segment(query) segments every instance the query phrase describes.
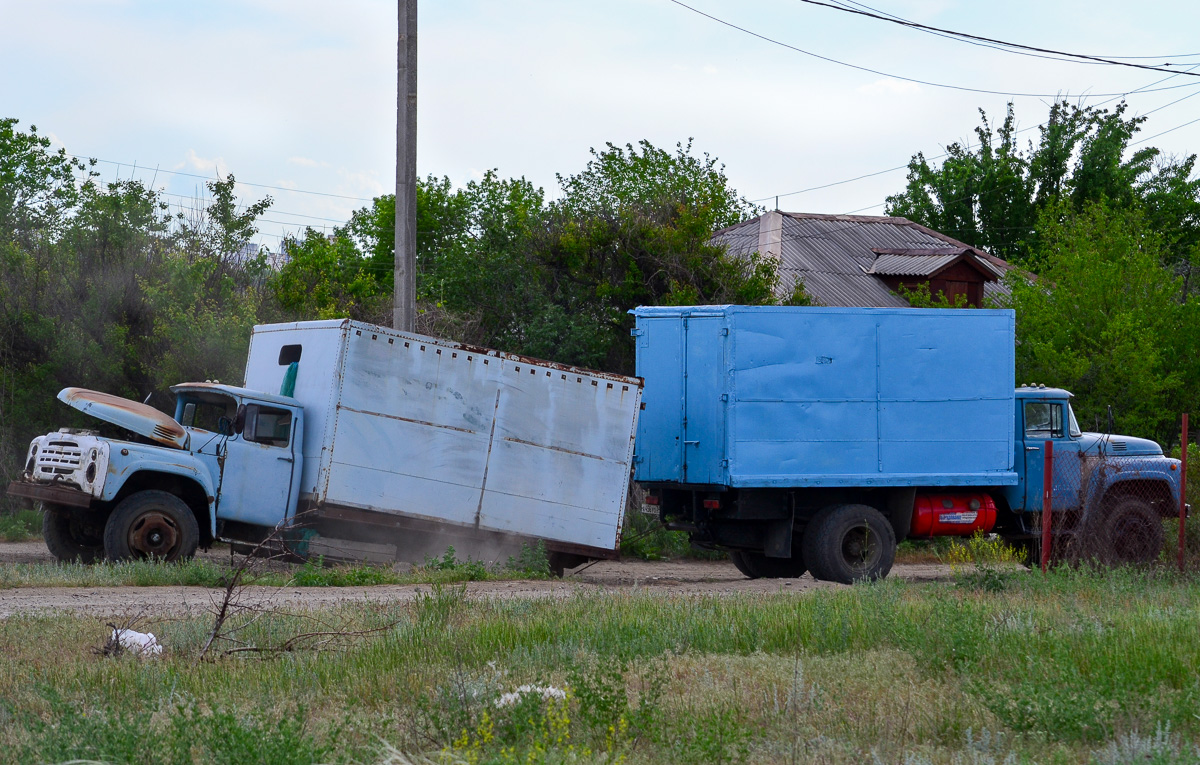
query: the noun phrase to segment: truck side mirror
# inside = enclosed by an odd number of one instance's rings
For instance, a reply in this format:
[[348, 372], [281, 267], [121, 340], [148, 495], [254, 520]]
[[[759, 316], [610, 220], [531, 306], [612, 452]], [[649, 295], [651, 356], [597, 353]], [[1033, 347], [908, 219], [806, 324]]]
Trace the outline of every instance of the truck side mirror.
[[246, 404], [239, 404], [233, 423], [233, 432], [240, 435], [243, 431], [246, 418]]

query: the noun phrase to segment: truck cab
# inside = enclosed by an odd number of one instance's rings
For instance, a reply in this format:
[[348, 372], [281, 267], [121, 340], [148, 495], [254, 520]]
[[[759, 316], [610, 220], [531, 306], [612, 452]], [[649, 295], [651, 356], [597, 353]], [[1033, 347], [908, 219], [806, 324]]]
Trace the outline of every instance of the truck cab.
[[1165, 456], [1161, 447], [1150, 439], [1082, 431], [1071, 406], [1071, 392], [1043, 385], [1025, 385], [1016, 389], [1014, 410], [1015, 442], [1014, 466], [1020, 478], [1018, 485], [1004, 488], [1004, 501], [1013, 512], [1017, 527], [1026, 527], [1030, 533], [1043, 508], [1047, 443], [1052, 451], [1051, 506], [1056, 534], [1066, 543], [1086, 546], [1096, 557], [1114, 562], [1148, 562], [1156, 558], [1163, 543], [1162, 519], [1178, 514], [1181, 485], [1181, 462]]
[[220, 537], [235, 537], [248, 528], [273, 527], [294, 514], [299, 485], [304, 410], [291, 398], [215, 383], [187, 383], [172, 387], [177, 402], [173, 418], [147, 405], [107, 394], [78, 388], [65, 388], [58, 396], [64, 403], [118, 428], [118, 437], [101, 436], [97, 430], [65, 429], [32, 439], [21, 478], [9, 485], [8, 494], [41, 502], [45, 510], [43, 530], [49, 549], [59, 560], [81, 560], [149, 558], [181, 560]]

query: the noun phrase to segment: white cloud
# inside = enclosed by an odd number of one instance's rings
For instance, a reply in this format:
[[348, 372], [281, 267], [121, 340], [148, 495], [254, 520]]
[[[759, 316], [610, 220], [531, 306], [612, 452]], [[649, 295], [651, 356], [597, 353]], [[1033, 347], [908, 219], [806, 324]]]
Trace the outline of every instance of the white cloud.
[[328, 163], [321, 162], [306, 157], [298, 156], [292, 156], [287, 161], [288, 163], [298, 165], [304, 167], [328, 167]]
[[194, 149], [189, 149], [187, 153], [187, 159], [182, 163], [175, 165], [173, 169], [181, 169], [185, 167], [198, 171], [205, 174], [215, 174], [223, 178], [229, 174], [229, 170], [225, 160], [221, 156], [214, 159], [209, 159], [201, 157], [196, 153]]

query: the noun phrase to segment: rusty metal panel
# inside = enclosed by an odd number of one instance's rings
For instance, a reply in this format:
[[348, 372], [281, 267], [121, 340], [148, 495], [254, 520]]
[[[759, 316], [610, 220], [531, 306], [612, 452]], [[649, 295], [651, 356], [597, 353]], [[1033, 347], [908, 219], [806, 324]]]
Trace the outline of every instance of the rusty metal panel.
[[114, 424], [162, 444], [176, 448], [183, 449], [187, 447], [188, 435], [182, 426], [170, 417], [156, 409], [141, 403], [109, 394], [70, 386], [58, 394], [59, 399], [73, 408], [110, 423]]

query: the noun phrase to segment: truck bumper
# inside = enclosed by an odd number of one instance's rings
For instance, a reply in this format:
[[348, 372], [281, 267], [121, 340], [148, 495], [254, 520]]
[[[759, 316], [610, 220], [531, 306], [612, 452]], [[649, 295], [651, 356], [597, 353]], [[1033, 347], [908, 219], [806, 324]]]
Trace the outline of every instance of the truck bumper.
[[66, 486], [18, 481], [12, 481], [7, 488], [7, 496], [23, 498], [50, 504], [84, 508], [89, 507], [93, 499], [92, 495], [75, 488]]

